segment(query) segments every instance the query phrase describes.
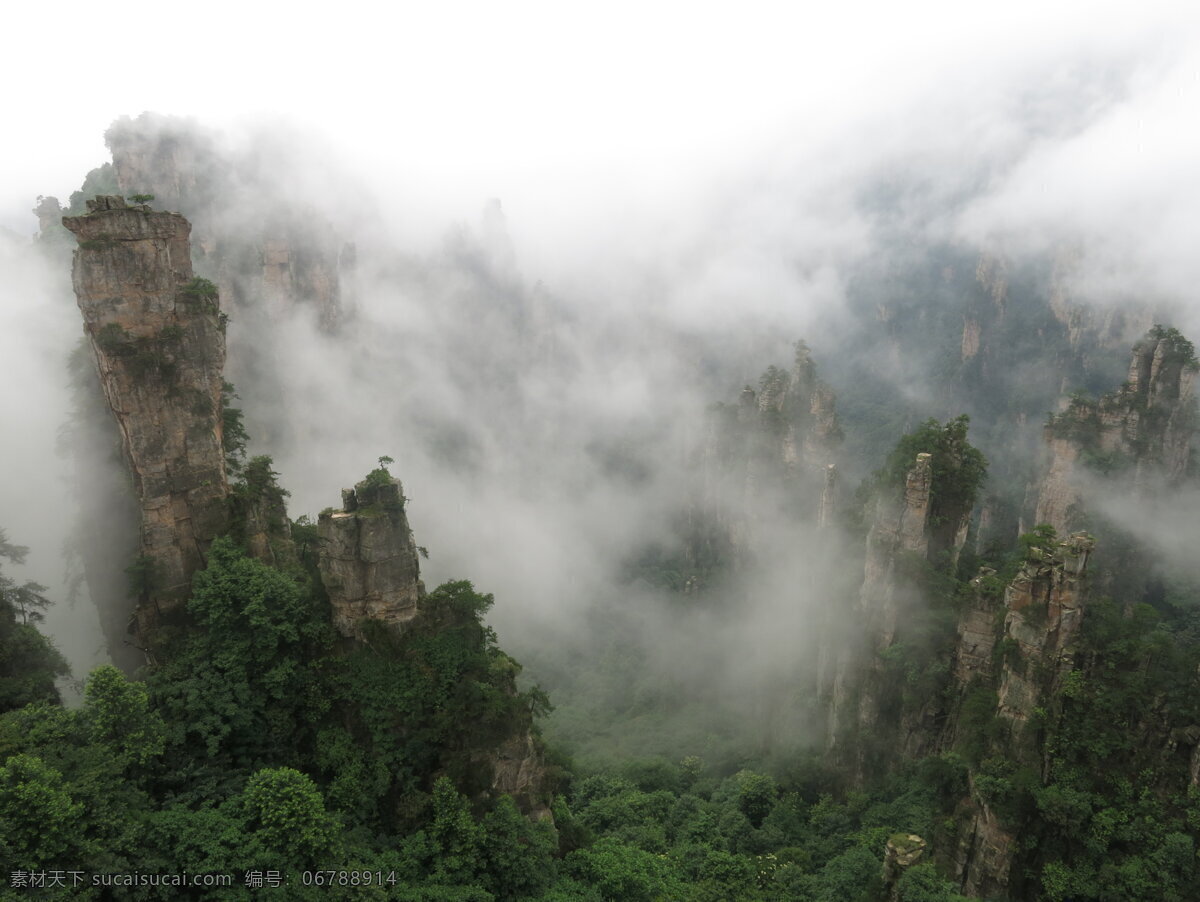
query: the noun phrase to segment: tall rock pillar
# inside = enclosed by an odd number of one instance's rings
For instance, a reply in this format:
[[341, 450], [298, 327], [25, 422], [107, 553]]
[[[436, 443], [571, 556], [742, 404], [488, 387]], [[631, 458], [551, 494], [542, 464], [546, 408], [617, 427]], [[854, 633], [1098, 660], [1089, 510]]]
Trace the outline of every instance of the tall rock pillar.
[[190, 223], [178, 214], [152, 211], [144, 205], [128, 206], [122, 198], [101, 196], [89, 202], [87, 215], [64, 218], [63, 223], [78, 239], [73, 268], [74, 289], [98, 366], [101, 386], [119, 427], [141, 515], [141, 557], [136, 566], [139, 595], [134, 612], [133, 630], [142, 647], [153, 647], [160, 628], [179, 614], [189, 593], [192, 574], [202, 567], [209, 542], [229, 528], [229, 493], [222, 442], [221, 397], [225, 356], [224, 321], [212, 283], [193, 279], [189, 241]]

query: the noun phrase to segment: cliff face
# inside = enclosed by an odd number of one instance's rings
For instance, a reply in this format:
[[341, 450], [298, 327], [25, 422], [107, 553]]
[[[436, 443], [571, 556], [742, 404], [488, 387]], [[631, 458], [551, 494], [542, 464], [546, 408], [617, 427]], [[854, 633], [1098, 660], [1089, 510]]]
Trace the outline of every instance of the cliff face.
[[1052, 549], [1030, 548], [1030, 556], [1005, 592], [1004, 601], [1006, 612], [1002, 639], [1008, 645], [1000, 671], [998, 713], [1018, 730], [1027, 724], [1034, 708], [1056, 693], [1062, 676], [1071, 670], [1073, 662], [1073, 644], [1081, 625], [1085, 600], [1084, 591], [1087, 565], [1095, 542], [1086, 534], [1077, 534]]
[[127, 206], [120, 197], [100, 197], [88, 203], [88, 215], [64, 218], [63, 223], [79, 240], [73, 271], [74, 289], [98, 366], [101, 385], [118, 424], [141, 515], [141, 595], [135, 611], [135, 633], [144, 645], [153, 645], [155, 630], [179, 611], [211, 540], [229, 529], [228, 485], [222, 443], [221, 392], [225, 353], [224, 324], [216, 294], [202, 283], [192, 282], [188, 221], [178, 214], [154, 212], [143, 206]]
[[332, 605], [334, 626], [345, 637], [362, 639], [361, 621], [367, 620], [380, 622], [394, 628], [400, 628], [418, 618], [425, 589], [419, 574], [418, 553], [404, 508], [404, 499], [400, 481], [362, 480], [353, 489], [343, 490], [343, 510], [323, 512], [319, 518], [321, 545], [319, 568]]
[[1176, 331], [1155, 326], [1134, 348], [1127, 379], [1120, 389], [1096, 401], [1076, 396], [1065, 411], [1053, 417], [1045, 429], [1048, 463], [1046, 475], [1038, 489], [1034, 522], [1051, 524], [1060, 534], [1080, 526], [1085, 516], [1083, 487], [1088, 475], [1118, 476], [1140, 493], [1154, 483], [1174, 484], [1184, 477], [1189, 463], [1191, 438], [1197, 426], [1193, 390], [1197, 371], [1193, 346]]
[[[1087, 566], [1095, 542], [1090, 536], [1078, 534], [1063, 542], [1031, 547], [1025, 562], [1003, 593], [1004, 620], [997, 636], [994, 603], [989, 603], [988, 581], [993, 575], [985, 572], [976, 581], [977, 599], [960, 620], [959, 641], [953, 673], [958, 690], [998, 684], [996, 715], [1007, 724], [1006, 737], [994, 752], [1015, 765], [1023, 765], [1045, 777], [1041, 750], [1029, 727], [1036, 710], [1054, 710], [1064, 679], [1075, 665], [1075, 646], [1087, 602]], [[1013, 865], [1021, 850], [1015, 826], [1003, 822], [971, 774], [969, 794], [957, 813], [957, 842], [950, 863], [966, 895], [1007, 898], [1014, 887]]]
[[[966, 538], [975, 491], [986, 466], [981, 455], [966, 442], [966, 421], [961, 419], [942, 426], [932, 422], [905, 438], [877, 487], [866, 538], [863, 579], [852, 617], [858, 639], [843, 651], [829, 687], [819, 686], [819, 694], [829, 697], [828, 750], [860, 781], [886, 765], [877, 759], [888, 748], [893, 762], [899, 757], [918, 757], [936, 748], [942, 709], [940, 692], [917, 690], [918, 682], [904, 663], [918, 648], [926, 648], [936, 631], [924, 623], [930, 604], [929, 587], [953, 571]], [[901, 456], [914, 448], [929, 448], [916, 453], [906, 471]]]

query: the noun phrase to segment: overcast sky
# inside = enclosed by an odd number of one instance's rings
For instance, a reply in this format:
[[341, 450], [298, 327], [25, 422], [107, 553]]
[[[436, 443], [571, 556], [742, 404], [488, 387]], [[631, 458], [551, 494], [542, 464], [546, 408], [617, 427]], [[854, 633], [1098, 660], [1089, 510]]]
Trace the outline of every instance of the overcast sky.
[[[736, 3], [338, 3], [312, 7], [274, 3], [68, 3], [15, 5], [5, 12], [7, 38], [0, 63], [5, 93], [4, 167], [0, 167], [0, 226], [32, 232], [31, 202], [37, 194], [69, 195], [88, 169], [107, 158], [101, 134], [116, 117], [148, 111], [194, 116], [215, 126], [281, 117], [313, 129], [334, 153], [376, 185], [386, 204], [431, 225], [474, 215], [487, 198], [498, 196], [534, 258], [607, 228], [622, 231], [632, 212], [689, 211], [698, 193], [790, 160], [827, 164], [830, 178], [851, 144], [859, 155], [958, 135], [966, 117], [1037, 93], [1022, 77], [1067, 81], [1120, 69], [1118, 89], [1134, 91], [1133, 108], [1083, 149], [1090, 166], [1080, 172], [1078, 152], [1042, 159], [987, 216], [1002, 219], [1016, 202], [1053, 217], [1079, 193], [1046, 191], [1044, 170], [1066, 180], [1123, 181], [1179, 163], [1197, 160], [1197, 19], [1182, 4], [1026, 3]], [[1081, 85], [1066, 85], [1078, 105], [1104, 102]], [[971, 140], [1004, 140], [993, 130]]]

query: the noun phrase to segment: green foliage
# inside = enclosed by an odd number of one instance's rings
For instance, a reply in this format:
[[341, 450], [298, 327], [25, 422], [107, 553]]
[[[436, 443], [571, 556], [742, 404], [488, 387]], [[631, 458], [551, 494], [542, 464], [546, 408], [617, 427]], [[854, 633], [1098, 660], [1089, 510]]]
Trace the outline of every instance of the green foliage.
[[231, 476], [239, 475], [245, 459], [249, 438], [244, 425], [243, 410], [233, 406], [233, 401], [239, 397], [233, 384], [223, 380], [221, 399], [222, 425], [222, 443], [226, 461], [226, 467]]
[[1175, 363], [1181, 363], [1193, 369], [1200, 368], [1200, 362], [1197, 358], [1195, 348], [1192, 342], [1185, 338], [1177, 328], [1171, 327], [1165, 327], [1160, 324], [1155, 324], [1147, 334], [1147, 339], [1162, 342], [1167, 350], [1163, 361], [1168, 364]]
[[759, 828], [776, 803], [777, 788], [775, 782], [770, 776], [743, 771], [736, 775], [739, 810], [747, 817], [753, 827]]
[[942, 424], [931, 418], [916, 430], [902, 437], [890, 455], [883, 469], [874, 474], [877, 484], [889, 487], [902, 487], [919, 453], [930, 453], [932, 473], [930, 522], [936, 525], [970, 510], [987, 473], [987, 461], [983, 454], [966, 441], [970, 418], [963, 415]]
[[194, 277], [180, 289], [181, 293], [186, 297], [197, 300], [206, 300], [215, 299], [218, 295], [218, 290], [216, 284], [207, 279], [199, 277]]
[[114, 762], [123, 767], [142, 767], [163, 753], [165, 745], [165, 726], [160, 715], [150, 710], [148, 695], [143, 683], [129, 682], [114, 666], [105, 665], [93, 670], [86, 684], [83, 714], [88, 726], [91, 741], [104, 746], [111, 751]]
[[[66, 661], [50, 641], [38, 631], [35, 624], [43, 619], [42, 611], [51, 603], [44, 593], [46, 587], [31, 581], [18, 583], [0, 569], [0, 713], [36, 701], [58, 701], [55, 679], [68, 673]], [[24, 563], [28, 548], [11, 544], [4, 530], [0, 527], [0, 558], [16, 564]]]
[[0, 849], [7, 859], [29, 869], [41, 867], [55, 863], [73, 846], [84, 814], [82, 805], [72, 797], [61, 773], [33, 755], [17, 754], [8, 758], [0, 769]]
[[897, 902], [968, 902], [965, 897], [956, 892], [954, 884], [939, 875], [931, 862], [921, 862], [907, 869], [897, 883], [896, 892]]
[[264, 864], [287, 862], [294, 867], [317, 866], [339, 859], [339, 823], [327, 811], [320, 791], [308, 776], [291, 767], [258, 770], [247, 782], [243, 795], [251, 833], [262, 845], [265, 855]]
[[1028, 560], [1035, 552], [1052, 553], [1057, 549], [1058, 538], [1054, 527], [1048, 524], [1039, 524], [1031, 532], [1020, 535], [1017, 542]]
[[680, 884], [666, 861], [658, 856], [623, 844], [613, 839], [601, 838], [592, 847], [571, 853], [565, 861], [568, 872], [584, 883], [595, 886], [603, 898], [626, 900], [630, 902], [651, 902], [663, 898], [678, 898], [681, 894]]
[[138, 193], [130, 196], [129, 200], [137, 204], [146, 204], [155, 199], [155, 195], [147, 193]]
[[149, 683], [156, 705], [169, 723], [172, 755], [190, 757], [202, 754], [216, 763], [226, 759], [240, 766], [295, 762], [296, 746], [307, 729], [306, 721], [323, 707], [318, 674], [309, 660], [331, 642], [330, 630], [321, 613], [293, 579], [244, 555], [229, 538], [220, 538], [210, 547], [208, 567], [195, 575], [188, 611], [201, 629], [186, 637], [169, 655], [167, 663], [151, 676]]
[[391, 484], [392, 480], [391, 475], [386, 467], [382, 466], [369, 472], [365, 479], [367, 487], [377, 487]]

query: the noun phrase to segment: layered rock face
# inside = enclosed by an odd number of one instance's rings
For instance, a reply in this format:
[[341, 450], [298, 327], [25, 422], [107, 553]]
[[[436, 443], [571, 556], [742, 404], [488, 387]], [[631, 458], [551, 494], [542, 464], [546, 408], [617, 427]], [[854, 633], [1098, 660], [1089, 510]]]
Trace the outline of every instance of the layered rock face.
[[1128, 376], [1121, 388], [1096, 402], [1077, 397], [1045, 427], [1045, 437], [1049, 461], [1046, 475], [1038, 489], [1034, 522], [1051, 524], [1061, 535], [1079, 526], [1083, 517], [1083, 486], [1087, 470], [1120, 476], [1140, 493], [1157, 483], [1174, 484], [1188, 471], [1191, 438], [1197, 426], [1193, 390], [1197, 371], [1191, 344], [1174, 330], [1155, 327], [1134, 347]]
[[1013, 862], [1019, 848], [1017, 836], [1005, 827], [979, 792], [972, 774], [969, 780], [969, 798], [956, 820], [959, 839], [951, 860], [951, 866], [964, 894], [971, 898], [998, 899], [1008, 898]]
[[[956, 627], [957, 640], [954, 652], [952, 675], [954, 683], [959, 691], [959, 702], [963, 690], [971, 686], [988, 683], [994, 675], [993, 653], [998, 640], [997, 619], [1002, 602], [996, 589], [995, 569], [983, 567], [977, 577], [971, 581], [971, 593], [960, 614]], [[957, 716], [948, 719], [948, 735], [942, 745], [948, 748], [954, 745]]]
[[334, 626], [344, 637], [362, 639], [362, 621], [374, 621], [399, 629], [418, 617], [426, 590], [420, 578], [418, 553], [404, 507], [404, 499], [400, 482], [368, 479], [343, 492], [343, 509], [321, 513], [318, 524], [322, 541], [319, 562], [320, 572], [332, 605]]
[[[1007, 759], [1042, 771], [1041, 753], [1025, 728], [1037, 708], [1050, 709], [1075, 661], [1074, 645], [1082, 624], [1087, 598], [1087, 565], [1095, 543], [1090, 536], [1079, 534], [1047, 548], [1030, 547], [1027, 559], [1004, 592], [1004, 623], [997, 643], [994, 608], [987, 604], [987, 592], [979, 591], [978, 603], [963, 615], [953, 677], [960, 688], [987, 685], [998, 675], [997, 715], [1010, 724], [1009, 738], [998, 751]], [[969, 798], [957, 814], [959, 841], [950, 861], [965, 893], [973, 897], [1008, 897], [1014, 861], [1020, 850], [1017, 835], [1001, 822], [971, 777]], [[998, 644], [1002, 654], [994, 664], [992, 652]], [[991, 630], [985, 629], [985, 618], [992, 620]], [[987, 580], [991, 574], [983, 574], [976, 582]]]
[[932, 478], [931, 454], [920, 453], [906, 476], [904, 488], [898, 504], [892, 499], [881, 499], [876, 503], [875, 515], [868, 533], [863, 585], [860, 594], [860, 607], [871, 625], [867, 630], [873, 638], [876, 651], [882, 651], [892, 645], [900, 612], [898, 594], [901, 590], [896, 570], [898, 560], [904, 553], [926, 558], [929, 550], [928, 526], [931, 502]]
[[1006, 613], [1002, 637], [1010, 645], [1001, 666], [998, 713], [1018, 728], [1027, 723], [1033, 711], [1044, 699], [1054, 695], [1063, 676], [1070, 671], [1073, 663], [1073, 644], [1081, 625], [1085, 599], [1086, 569], [1095, 541], [1085, 534], [1076, 534], [1050, 551], [1030, 548], [1030, 556], [1004, 593]]
[[[861, 587], [851, 613], [843, 619], [854, 627], [848, 641], [829, 640], [827, 644], [841, 649], [831, 682], [818, 688], [819, 695], [828, 700], [827, 751], [857, 782], [864, 782], [890, 769], [902, 760], [921, 757], [937, 750], [947, 723], [946, 679], [914, 664], [931, 656], [949, 656], [953, 645], [944, 624], [953, 600], [944, 591], [955, 573], [972, 518], [973, 504], [988, 467], [981, 453], [967, 441], [968, 421], [961, 417], [943, 425], [931, 420], [904, 438], [875, 481], [873, 502], [865, 512], [869, 517]], [[960, 636], [993, 631], [995, 622], [986, 612], [967, 609], [959, 626]]]
[[189, 244], [190, 225], [181, 215], [126, 205], [122, 198], [103, 196], [88, 202], [88, 215], [64, 218], [63, 223], [78, 239], [73, 272], [74, 288], [97, 363], [103, 392], [119, 426], [141, 514], [141, 595], [135, 611], [135, 632], [144, 645], [153, 645], [156, 629], [180, 609], [189, 592], [192, 573], [201, 567], [210, 540], [229, 529], [228, 487], [222, 443], [221, 390], [225, 354], [224, 323], [215, 291], [203, 282], [194, 282]]

